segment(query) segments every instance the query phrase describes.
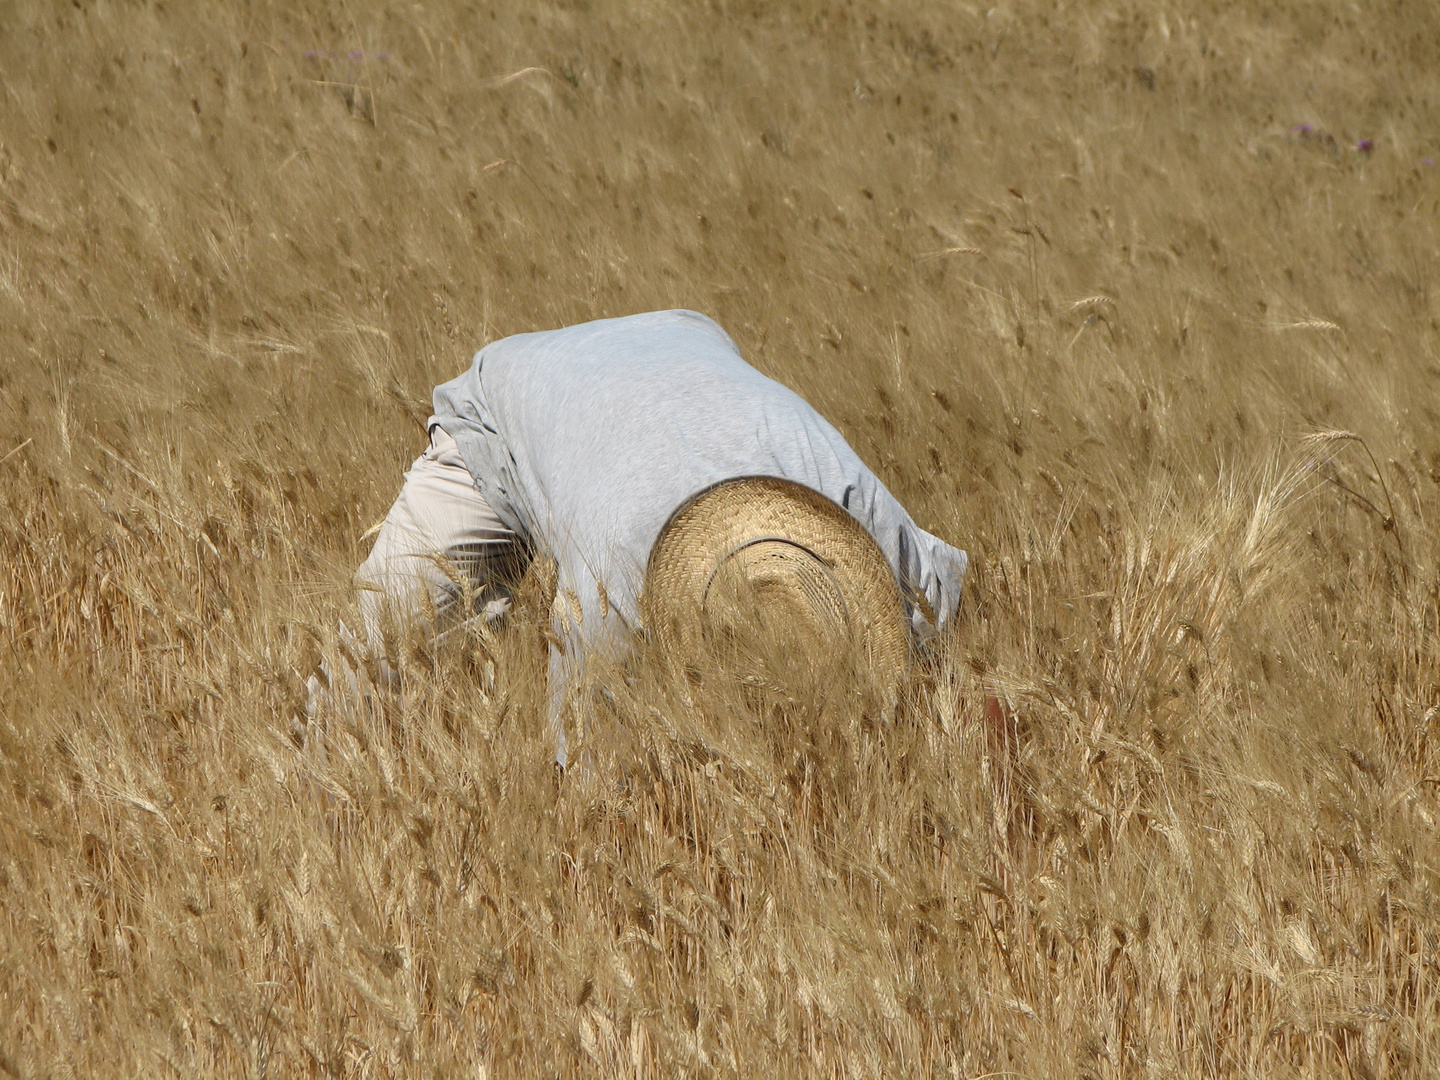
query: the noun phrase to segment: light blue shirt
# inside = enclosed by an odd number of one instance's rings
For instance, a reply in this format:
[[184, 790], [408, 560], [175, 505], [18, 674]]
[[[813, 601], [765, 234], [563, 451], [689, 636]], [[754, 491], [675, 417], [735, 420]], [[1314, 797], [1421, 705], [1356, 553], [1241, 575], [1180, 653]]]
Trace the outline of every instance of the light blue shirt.
[[557, 618], [556, 633], [591, 649], [622, 640], [634, 629], [649, 551], [672, 512], [694, 495], [722, 480], [748, 476], [777, 476], [808, 486], [847, 509], [877, 541], [897, 578], [914, 632], [924, 638], [954, 617], [967, 564], [966, 554], [922, 530], [834, 428], [797, 394], [748, 365], [725, 330], [703, 314], [674, 309], [507, 337], [481, 348], [467, 372], [435, 389], [433, 420], [454, 438], [478, 488], [500, 518], [536, 550], [556, 558], [559, 591], [571, 616]]

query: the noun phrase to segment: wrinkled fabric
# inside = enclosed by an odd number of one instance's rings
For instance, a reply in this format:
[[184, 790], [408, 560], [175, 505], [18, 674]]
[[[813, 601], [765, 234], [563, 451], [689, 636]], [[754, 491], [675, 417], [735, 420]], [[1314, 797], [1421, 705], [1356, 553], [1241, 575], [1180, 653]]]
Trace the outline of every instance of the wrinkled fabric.
[[381, 525], [370, 553], [354, 575], [367, 652], [378, 658], [386, 653], [383, 639], [387, 615], [398, 620], [431, 619], [438, 634], [479, 612], [497, 616], [508, 609], [508, 586], [517, 575], [516, 537], [485, 503], [452, 438], [437, 426], [430, 434], [431, 443], [405, 474], [402, 489]]
[[[554, 629], [573, 655], [614, 646], [636, 628], [639, 597], [650, 549], [672, 512], [696, 494], [723, 480], [749, 476], [780, 477], [808, 486], [846, 508], [878, 542], [901, 586], [913, 630], [922, 639], [945, 625], [957, 610], [967, 555], [919, 528], [835, 429], [798, 395], [745, 363], [732, 339], [712, 319], [694, 312], [675, 309], [508, 337], [481, 348], [467, 372], [434, 390], [432, 420], [453, 437], [477, 487], [501, 521], [536, 552], [554, 557], [559, 575]], [[565, 664], [552, 654], [552, 684]]]

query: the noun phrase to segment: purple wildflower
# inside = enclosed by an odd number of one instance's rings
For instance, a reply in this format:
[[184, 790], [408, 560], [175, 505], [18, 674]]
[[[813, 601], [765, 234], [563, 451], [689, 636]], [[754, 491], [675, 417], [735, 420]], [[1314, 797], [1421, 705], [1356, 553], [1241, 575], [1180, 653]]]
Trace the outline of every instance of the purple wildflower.
[[1426, 167], [1434, 167], [1435, 163], [1435, 158], [1427, 156], [1421, 159], [1420, 164]]
[[1311, 124], [1302, 122], [1293, 125], [1291, 130], [1292, 134], [1296, 134], [1302, 136], [1308, 136], [1314, 133], [1314, 129]]
[[312, 61], [320, 59], [323, 55], [322, 51], [312, 48], [307, 50], [304, 54], [305, 59]]
[[1360, 138], [1355, 144], [1355, 149], [1360, 152], [1368, 154], [1373, 150], [1373, 141], [1369, 138]]
[[349, 59], [354, 60], [360, 60], [364, 58], [363, 50], [356, 48], [350, 50], [348, 54]]

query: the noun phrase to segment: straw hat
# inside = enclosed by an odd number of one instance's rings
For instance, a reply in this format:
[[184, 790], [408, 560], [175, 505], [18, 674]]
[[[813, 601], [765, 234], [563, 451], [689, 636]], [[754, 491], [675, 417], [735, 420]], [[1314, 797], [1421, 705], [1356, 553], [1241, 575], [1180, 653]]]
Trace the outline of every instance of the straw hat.
[[642, 601], [642, 616], [652, 639], [669, 653], [688, 659], [717, 652], [748, 674], [773, 682], [786, 669], [833, 670], [835, 663], [851, 664], [884, 686], [893, 687], [908, 666], [909, 642], [899, 590], [887, 560], [871, 535], [841, 506], [803, 485], [770, 476], [726, 480], [695, 495], [672, 514], [650, 552]]

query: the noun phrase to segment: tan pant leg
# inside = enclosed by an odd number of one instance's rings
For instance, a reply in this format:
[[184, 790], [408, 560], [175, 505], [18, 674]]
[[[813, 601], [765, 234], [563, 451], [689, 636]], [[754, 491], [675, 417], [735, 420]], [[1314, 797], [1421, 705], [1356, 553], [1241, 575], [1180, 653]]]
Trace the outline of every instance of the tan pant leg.
[[431, 432], [431, 444], [405, 475], [404, 484], [379, 531], [372, 549], [356, 575], [366, 648], [374, 658], [384, 655], [383, 632], [386, 622], [428, 621], [437, 633], [474, 615], [499, 616], [508, 606], [509, 589], [521, 569], [516, 535], [502, 523], [476, 488], [452, 438], [437, 426]]

